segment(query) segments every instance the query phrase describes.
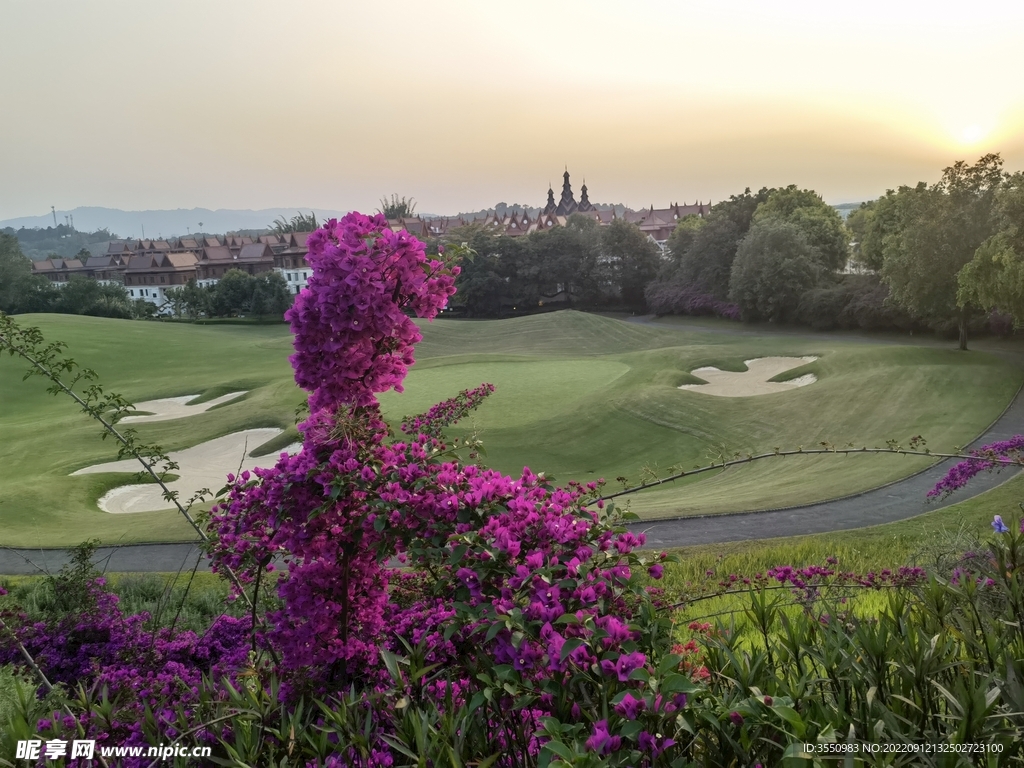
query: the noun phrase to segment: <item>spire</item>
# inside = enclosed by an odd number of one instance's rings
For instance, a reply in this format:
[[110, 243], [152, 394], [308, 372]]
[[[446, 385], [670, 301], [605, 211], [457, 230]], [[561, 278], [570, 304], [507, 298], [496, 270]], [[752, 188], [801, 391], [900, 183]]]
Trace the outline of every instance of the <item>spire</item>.
[[554, 200], [554, 192], [549, 182], [549, 184], [547, 204], [542, 211], [542, 215], [546, 215], [553, 214], [556, 209], [556, 204]]
[[584, 178], [584, 182], [581, 188], [581, 197], [577, 209], [580, 212], [588, 212], [594, 210], [594, 206], [589, 202], [587, 186]]
[[555, 211], [557, 215], [563, 215], [567, 216], [575, 212], [578, 207], [571, 189], [570, 179], [570, 175], [566, 168], [563, 177], [563, 185], [561, 199]]

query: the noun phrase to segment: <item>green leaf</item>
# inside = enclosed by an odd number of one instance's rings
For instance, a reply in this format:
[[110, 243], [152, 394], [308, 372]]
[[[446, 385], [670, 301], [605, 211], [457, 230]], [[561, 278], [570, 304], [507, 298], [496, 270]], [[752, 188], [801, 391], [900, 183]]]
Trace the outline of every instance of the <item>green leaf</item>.
[[773, 711], [777, 713], [781, 718], [792, 725], [797, 736], [802, 738], [806, 728], [802, 718], [796, 710], [786, 705], [779, 704], [772, 707]]
[[569, 638], [564, 643], [561, 649], [560, 656], [560, 661], [565, 661], [572, 652], [586, 643], [582, 638]]
[[469, 548], [467, 544], [460, 544], [452, 550], [449, 560], [450, 564], [454, 565], [460, 562]]
[[502, 622], [494, 622], [487, 631], [484, 642], [488, 643], [493, 640], [500, 631], [505, 628], [506, 625]]
[[471, 714], [482, 705], [486, 698], [485, 693], [479, 690], [471, 699], [468, 706], [468, 713]]
[[397, 657], [389, 651], [382, 649], [381, 652], [381, 656], [392, 679], [397, 683], [401, 683], [402, 679]]
[[568, 761], [572, 760], [574, 756], [572, 751], [564, 744], [558, 741], [553, 740], [544, 745], [544, 749], [549, 751]]
[[666, 676], [662, 681], [659, 688], [659, 692], [665, 695], [677, 693], [690, 693], [699, 689], [687, 675], [677, 673], [673, 673]]

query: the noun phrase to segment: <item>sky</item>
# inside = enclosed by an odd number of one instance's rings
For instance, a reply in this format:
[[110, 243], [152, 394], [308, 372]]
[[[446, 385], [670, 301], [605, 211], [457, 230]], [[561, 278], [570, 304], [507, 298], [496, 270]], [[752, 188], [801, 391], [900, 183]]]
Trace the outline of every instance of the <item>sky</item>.
[[294, 207], [370, 211], [391, 193], [415, 198], [418, 212], [446, 214], [479, 209], [501, 202], [543, 205], [549, 183], [560, 189], [562, 171], [568, 166], [576, 193], [585, 178], [591, 201], [643, 206], [720, 200], [744, 189], [793, 184], [817, 190], [831, 204], [871, 199], [898, 185], [937, 180], [944, 166], [1000, 151], [1009, 170], [1024, 169], [1024, 89], [1019, 58], [1024, 45], [1024, 4], [985, 0], [962, 2], [747, 0], [518, 1], [504, 4], [471, 0], [370, 3], [339, 0], [174, 0], [0, 0], [0, 220], [86, 205], [137, 209]]

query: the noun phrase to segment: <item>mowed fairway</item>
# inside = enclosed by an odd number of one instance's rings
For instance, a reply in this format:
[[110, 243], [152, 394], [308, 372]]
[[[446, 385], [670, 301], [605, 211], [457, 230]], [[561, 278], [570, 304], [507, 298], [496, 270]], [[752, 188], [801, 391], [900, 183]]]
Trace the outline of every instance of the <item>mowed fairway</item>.
[[[1020, 372], [991, 355], [928, 347], [877, 344], [835, 336], [808, 337], [738, 334], [637, 325], [573, 311], [499, 321], [438, 321], [422, 324], [425, 337], [403, 394], [387, 393], [380, 400], [391, 424], [465, 388], [491, 381], [498, 389], [454, 435], [475, 431], [485, 442], [488, 463], [513, 474], [526, 465], [564, 480], [626, 477], [639, 482], [643, 466], [665, 475], [671, 466], [693, 467], [719, 455], [816, 445], [822, 441], [874, 446], [923, 434], [932, 450], [948, 450], [974, 438], [1006, 407], [1020, 383]], [[17, 320], [40, 326], [49, 339], [65, 340], [76, 360], [97, 370], [104, 385], [137, 401], [192, 394], [209, 399], [230, 391], [249, 390], [245, 399], [183, 420], [137, 425], [140, 436], [173, 451], [242, 429], [274, 426], [288, 430], [272, 445], [279, 448], [294, 439], [294, 410], [303, 398], [290, 379], [291, 338], [285, 326], [190, 326], [62, 316], [29, 316]], [[112, 443], [98, 440], [98, 429], [67, 400], [48, 396], [41, 380], [20, 381], [24, 365], [7, 357], [0, 360], [0, 544], [19, 546], [68, 545], [94, 536], [108, 543], [189, 539], [189, 528], [171, 511], [113, 516], [96, 508], [97, 497], [126, 478], [112, 475], [69, 477], [71, 471], [114, 458]], [[844, 495], [895, 480], [926, 466], [927, 459], [857, 456], [769, 460], [639, 494], [630, 507], [645, 518], [788, 506]], [[758, 397], [722, 399], [677, 387], [699, 381], [687, 372], [704, 365], [741, 372], [745, 358], [818, 356], [818, 360], [783, 374], [786, 379], [813, 372], [819, 380], [810, 386]]]

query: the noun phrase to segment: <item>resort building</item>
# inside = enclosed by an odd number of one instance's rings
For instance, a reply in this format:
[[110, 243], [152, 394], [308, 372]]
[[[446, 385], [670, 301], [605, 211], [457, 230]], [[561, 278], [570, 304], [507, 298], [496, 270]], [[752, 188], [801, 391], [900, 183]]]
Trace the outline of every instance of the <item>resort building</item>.
[[[132, 298], [141, 298], [152, 302], [164, 310], [166, 290], [194, 279], [201, 286], [212, 286], [231, 269], [240, 269], [252, 275], [275, 271], [282, 275], [291, 294], [296, 296], [306, 285], [312, 271], [306, 262], [308, 231], [258, 236], [192, 236], [170, 240], [120, 240], [109, 243], [106, 253], [86, 260], [53, 258], [32, 263], [33, 273], [45, 276], [55, 285], [64, 286], [75, 274], [105, 283], [123, 283]], [[673, 204], [664, 209], [625, 210], [620, 216], [613, 207], [598, 207], [590, 202], [585, 180], [576, 201], [567, 168], [564, 173], [560, 199], [556, 202], [553, 189], [549, 186], [546, 204], [539, 208], [478, 216], [430, 217], [413, 216], [388, 220], [392, 230], [404, 230], [423, 240], [442, 238], [454, 229], [473, 224], [507, 237], [517, 237], [565, 225], [570, 216], [579, 215], [592, 219], [600, 226], [607, 226], [620, 218], [634, 224], [663, 250], [680, 219], [692, 215], [703, 217], [710, 211], [711, 203]]]

